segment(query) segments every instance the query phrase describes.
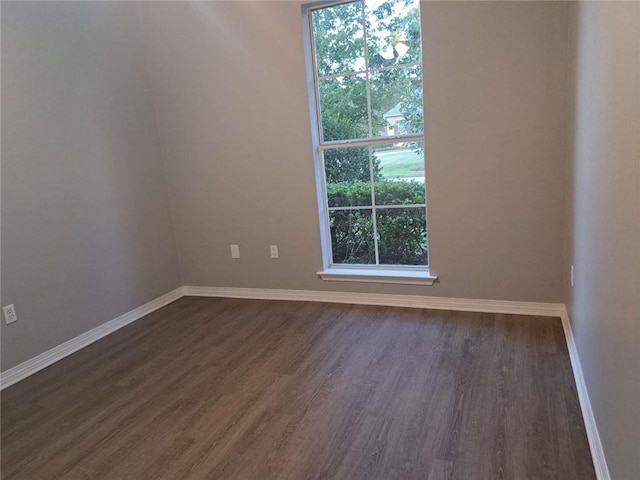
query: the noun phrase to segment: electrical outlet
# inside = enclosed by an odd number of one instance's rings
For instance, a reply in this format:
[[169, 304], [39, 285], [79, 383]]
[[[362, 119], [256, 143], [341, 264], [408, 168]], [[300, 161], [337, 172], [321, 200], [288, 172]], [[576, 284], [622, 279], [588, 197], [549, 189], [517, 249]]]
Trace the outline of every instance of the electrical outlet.
[[14, 305], [12, 304], [4, 307], [3, 306], [3, 311], [6, 323], [9, 324], [17, 321], [17, 316]]
[[278, 258], [278, 249], [277, 245], [272, 245], [271, 244], [270, 249], [271, 258]]
[[570, 279], [571, 287], [574, 287], [574, 267], [575, 266], [571, 265], [570, 274]]
[[239, 246], [234, 244], [232, 244], [231, 246], [230, 244], [231, 252], [231, 257], [235, 259], [240, 258]]

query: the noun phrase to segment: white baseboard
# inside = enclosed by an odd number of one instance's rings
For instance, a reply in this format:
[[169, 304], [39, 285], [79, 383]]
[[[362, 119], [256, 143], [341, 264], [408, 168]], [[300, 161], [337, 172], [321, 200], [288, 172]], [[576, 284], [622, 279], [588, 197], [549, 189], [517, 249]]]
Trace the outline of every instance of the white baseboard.
[[182, 286], [118, 317], [103, 324], [43, 353], [1, 373], [0, 374], [0, 390], [12, 385], [62, 359], [98, 340], [115, 331], [168, 304], [184, 296]]
[[582, 370], [577, 349], [574, 338], [570, 321], [566, 307], [563, 306], [561, 318], [570, 358], [580, 404], [588, 440], [596, 474], [597, 480], [611, 480], [602, 444], [600, 438]]
[[206, 287], [184, 286], [184, 295], [189, 296], [219, 297], [257, 299], [307, 301], [403, 307], [443, 310], [462, 311], [527, 315], [561, 317], [564, 308], [564, 304], [489, 300], [467, 299], [410, 295], [375, 294], [342, 292], [244, 288]]

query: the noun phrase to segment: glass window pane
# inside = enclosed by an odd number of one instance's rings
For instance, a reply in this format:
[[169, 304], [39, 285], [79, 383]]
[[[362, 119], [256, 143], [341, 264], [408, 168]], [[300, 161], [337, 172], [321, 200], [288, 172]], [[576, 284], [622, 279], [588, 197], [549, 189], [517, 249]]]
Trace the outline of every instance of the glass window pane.
[[397, 0], [393, 1], [379, 0], [366, 0], [365, 5], [365, 13], [367, 29], [367, 40], [369, 63], [369, 69], [384, 67], [390, 65], [421, 61], [421, 41], [419, 0]]
[[426, 221], [426, 209], [422, 207], [407, 208], [376, 209], [376, 222], [379, 239], [378, 244], [380, 265], [428, 265], [428, 256], [427, 249], [428, 243]]
[[329, 141], [360, 138], [368, 137], [368, 122], [366, 84], [365, 75], [355, 75], [352, 76], [320, 80], [319, 85], [320, 107], [322, 120], [322, 132], [324, 141]]
[[373, 147], [373, 161], [374, 171], [378, 172], [374, 187], [376, 205], [425, 204], [425, 168], [423, 142], [405, 142], [407, 143], [386, 144]]
[[422, 71], [420, 66], [393, 68], [385, 71], [371, 73], [370, 78], [371, 100], [373, 131], [374, 136], [386, 136], [404, 134], [422, 133], [423, 129]]
[[373, 231], [372, 212], [369, 208], [360, 210], [341, 210], [329, 212], [329, 219], [331, 235], [332, 257], [334, 264], [376, 264]]
[[361, 2], [353, 2], [312, 11], [312, 17], [315, 53], [318, 76], [331, 75], [365, 70], [362, 6]]
[[347, 148], [329, 149], [323, 151], [328, 207], [359, 206], [372, 206], [369, 158], [369, 147], [349, 147]]

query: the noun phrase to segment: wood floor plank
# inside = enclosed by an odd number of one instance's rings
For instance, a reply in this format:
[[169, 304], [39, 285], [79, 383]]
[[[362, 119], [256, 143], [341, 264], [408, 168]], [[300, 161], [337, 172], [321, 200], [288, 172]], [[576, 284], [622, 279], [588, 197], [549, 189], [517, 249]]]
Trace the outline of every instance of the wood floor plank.
[[550, 318], [318, 303], [184, 297], [1, 392], [1, 475], [5, 480], [92, 479], [213, 479], [246, 480], [368, 479], [433, 480], [538, 479], [589, 480], [595, 477], [560, 320]]

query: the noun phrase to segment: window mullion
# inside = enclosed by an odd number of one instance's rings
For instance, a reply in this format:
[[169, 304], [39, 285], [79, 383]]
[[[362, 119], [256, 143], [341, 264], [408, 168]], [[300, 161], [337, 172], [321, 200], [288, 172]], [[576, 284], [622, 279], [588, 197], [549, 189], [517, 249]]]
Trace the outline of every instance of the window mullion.
[[418, 134], [407, 134], [381, 137], [383, 136], [372, 138], [364, 138], [344, 140], [338, 140], [319, 143], [317, 147], [319, 151], [330, 149], [361, 146], [378, 145], [405, 142], [424, 142], [424, 135], [420, 133]]
[[372, 215], [372, 222], [374, 242], [374, 246], [376, 265], [380, 265], [379, 258], [379, 247], [378, 243], [377, 222], [375, 195], [375, 188], [373, 168], [373, 150], [371, 146], [368, 147], [369, 160], [370, 182], [371, 201]]
[[[427, 204], [393, 204], [391, 205], [376, 205], [376, 209], [396, 209], [419, 208], [425, 208]], [[368, 205], [348, 205], [350, 206], [328, 207], [325, 209], [331, 212], [334, 211], [360, 210], [370, 210], [372, 207]]]
[[322, 127], [322, 120], [320, 96], [320, 83], [317, 68], [316, 50], [313, 21], [312, 16], [312, 12], [310, 9], [307, 13], [307, 17], [309, 32], [311, 32], [310, 37], [310, 53], [312, 66], [314, 95], [315, 111], [316, 122], [315, 122], [317, 131], [319, 144], [324, 143], [324, 135]]
[[[367, 69], [372, 73], [384, 72], [386, 71], [393, 70], [408, 69], [412, 67], [421, 66], [420, 62], [409, 62], [411, 63], [389, 65], [387, 66]], [[348, 77], [360, 75], [367, 73], [363, 70], [358, 71], [348, 71], [341, 73], [331, 74], [319, 76], [318, 77], [319, 80], [327, 80], [331, 79]]]
[[372, 117], [371, 106], [370, 80], [369, 67], [368, 49], [367, 36], [366, 19], [365, 4], [364, 0], [361, 3], [363, 34], [364, 51], [365, 71], [365, 84], [367, 103], [367, 111], [368, 121], [369, 137], [373, 137]]
[[[369, 62], [368, 53], [367, 30], [365, 4], [364, 0], [361, 2], [362, 17], [365, 69], [365, 84], [367, 104], [367, 110], [369, 137], [373, 137], [373, 130], [370, 83]], [[375, 189], [372, 155], [372, 148], [370, 145], [368, 148], [371, 199], [372, 209], [372, 223], [376, 266], [380, 264], [379, 257], [379, 252], [375, 198]]]

